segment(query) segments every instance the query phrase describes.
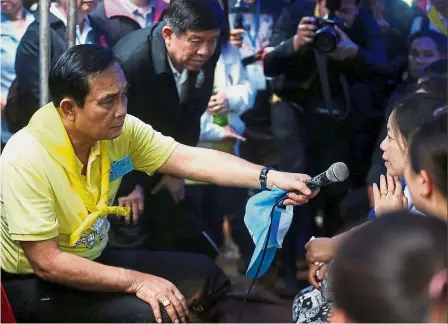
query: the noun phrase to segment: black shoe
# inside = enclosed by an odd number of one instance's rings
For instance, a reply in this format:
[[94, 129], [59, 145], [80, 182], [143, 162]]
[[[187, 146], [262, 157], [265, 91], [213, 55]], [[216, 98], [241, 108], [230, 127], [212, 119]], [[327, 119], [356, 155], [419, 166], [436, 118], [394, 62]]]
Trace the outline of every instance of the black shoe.
[[275, 285], [274, 290], [276, 294], [282, 298], [294, 298], [300, 290], [297, 279], [295, 277], [291, 276], [287, 276], [285, 277], [279, 277]]

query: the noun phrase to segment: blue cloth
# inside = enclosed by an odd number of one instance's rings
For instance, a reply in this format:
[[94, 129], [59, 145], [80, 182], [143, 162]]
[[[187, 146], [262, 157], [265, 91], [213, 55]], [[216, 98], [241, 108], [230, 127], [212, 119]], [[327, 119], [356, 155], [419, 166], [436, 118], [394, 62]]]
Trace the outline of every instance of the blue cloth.
[[[22, 35], [12, 21], [7, 16], [2, 13], [1, 16], [0, 41], [1, 45], [0, 57], [1, 67], [0, 83], [1, 87], [1, 94], [2, 100], [6, 100], [10, 86], [16, 77], [15, 66], [15, 60], [17, 48], [22, 37]], [[2, 143], [6, 143], [12, 135], [7, 126], [6, 120], [2, 117], [1, 128]], [[28, 11], [24, 10], [25, 24], [25, 30], [34, 20], [34, 16]]]
[[[246, 212], [244, 221], [256, 246], [246, 274], [249, 278], [254, 279], [259, 268], [260, 268], [257, 278], [259, 278], [265, 274], [273, 260], [277, 249], [282, 247], [283, 240], [291, 225], [293, 214], [292, 207], [283, 208], [275, 206], [275, 202], [287, 192], [279, 189], [274, 189], [271, 191], [264, 191], [250, 198], [246, 206]], [[273, 208], [271, 231], [269, 237], [267, 237], [271, 220], [271, 212]], [[266, 250], [264, 249], [267, 239], [269, 239]]]

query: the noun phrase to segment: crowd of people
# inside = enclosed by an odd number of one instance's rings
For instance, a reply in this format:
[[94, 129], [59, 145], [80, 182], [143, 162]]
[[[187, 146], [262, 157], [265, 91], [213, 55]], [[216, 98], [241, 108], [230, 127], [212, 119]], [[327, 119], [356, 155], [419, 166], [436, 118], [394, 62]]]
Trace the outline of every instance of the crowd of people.
[[[232, 283], [214, 261], [228, 248], [229, 237], [237, 248], [238, 271], [245, 275], [254, 252], [255, 237], [245, 221], [247, 199], [265, 190], [280, 189], [285, 205], [295, 206], [289, 230], [266, 277], [259, 280], [260, 291], [293, 300], [291, 320], [296, 323], [403, 322], [447, 322], [448, 132], [448, 3], [442, 0], [339, 0], [77, 0], [76, 45], [67, 49], [68, 0], [56, 0], [49, 5], [49, 102], [41, 108], [40, 43], [39, 3], [25, 0], [1, 0], [1, 245], [1, 280], [16, 319], [25, 322], [216, 322], [224, 319], [220, 307]], [[344, 162], [351, 172], [347, 180], [311, 192], [306, 181], [336, 162]], [[310, 286], [296, 275], [304, 264]]]

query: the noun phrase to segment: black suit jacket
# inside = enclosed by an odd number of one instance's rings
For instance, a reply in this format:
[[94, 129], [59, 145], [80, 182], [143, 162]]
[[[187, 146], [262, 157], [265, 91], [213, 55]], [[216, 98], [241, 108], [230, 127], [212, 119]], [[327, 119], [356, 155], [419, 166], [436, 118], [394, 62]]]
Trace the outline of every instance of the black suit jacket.
[[[40, 107], [39, 101], [40, 97], [39, 56], [40, 58], [39, 39], [39, 28], [40, 16], [36, 14], [36, 19], [28, 28], [21, 40], [17, 50], [15, 64], [16, 78], [11, 87], [15, 93], [17, 99], [15, 107], [10, 110], [8, 121], [12, 131], [16, 132], [27, 125], [32, 116]], [[50, 31], [49, 29], [50, 46], [49, 50], [50, 58], [50, 68], [54, 65], [67, 48], [65, 24], [58, 18], [50, 13], [49, 17]], [[101, 40], [103, 36], [99, 30], [92, 26], [95, 43], [102, 44]]]
[[[165, 23], [161, 22], [152, 26], [133, 32], [120, 40], [114, 48], [115, 55], [120, 58], [125, 75], [129, 84], [128, 95], [128, 113], [137, 117], [165, 135], [173, 137], [178, 142], [195, 147], [198, 142], [200, 131], [200, 119], [207, 106], [213, 90], [214, 74], [215, 66], [220, 54], [219, 46], [215, 53], [202, 68], [204, 76], [202, 83], [198, 81], [198, 72], [188, 71], [188, 88], [185, 101], [180, 102], [173, 73], [168, 63], [165, 42], [162, 35], [162, 29]], [[125, 181], [124, 186], [129, 182]]]
[[128, 97], [128, 113], [137, 117], [149, 124], [156, 130], [174, 138], [178, 142], [188, 145], [195, 146], [198, 142], [200, 130], [200, 117], [204, 112], [213, 91], [214, 71], [219, 54], [219, 49], [202, 68], [205, 77], [201, 85], [197, 82], [198, 72], [188, 71], [188, 88], [186, 98], [183, 103], [180, 103], [174, 76], [168, 63], [165, 42], [161, 34], [164, 22], [133, 32], [118, 42], [114, 49], [115, 54], [121, 59], [123, 69], [129, 84]]
[[125, 16], [111, 17], [107, 17], [105, 11], [105, 5], [104, 1], [99, 2], [97, 7], [90, 16], [91, 20], [91, 24], [100, 30], [102, 30], [106, 39], [107, 44], [111, 47], [115, 46], [120, 39], [132, 32], [141, 29], [140, 25], [135, 21]]

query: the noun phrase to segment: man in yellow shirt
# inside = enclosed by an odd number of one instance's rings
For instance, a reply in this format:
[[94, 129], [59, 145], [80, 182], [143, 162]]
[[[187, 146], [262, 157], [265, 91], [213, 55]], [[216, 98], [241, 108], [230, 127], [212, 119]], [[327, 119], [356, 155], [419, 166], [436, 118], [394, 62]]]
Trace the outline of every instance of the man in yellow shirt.
[[176, 176], [225, 186], [276, 187], [289, 191], [300, 190], [304, 195], [290, 194], [286, 204], [299, 205], [307, 202], [313, 195], [303, 182], [310, 178], [304, 175], [283, 173], [258, 166], [222, 152], [181, 145], [157, 132], [135, 117], [127, 115], [127, 82], [119, 63], [110, 50], [96, 45], [80, 45], [67, 50], [50, 71], [49, 84], [52, 102], [36, 112], [28, 126], [13, 136], [6, 146], [0, 159], [1, 197], [1, 257], [2, 281], [18, 321], [27, 322], [142, 322], [170, 320], [174, 322], [190, 320], [216, 321], [217, 307], [229, 284], [228, 279], [212, 261], [203, 256], [182, 253], [137, 251], [104, 251], [108, 238], [108, 213], [126, 217], [130, 208], [112, 206], [122, 176], [134, 169], [150, 174], [156, 171]]

